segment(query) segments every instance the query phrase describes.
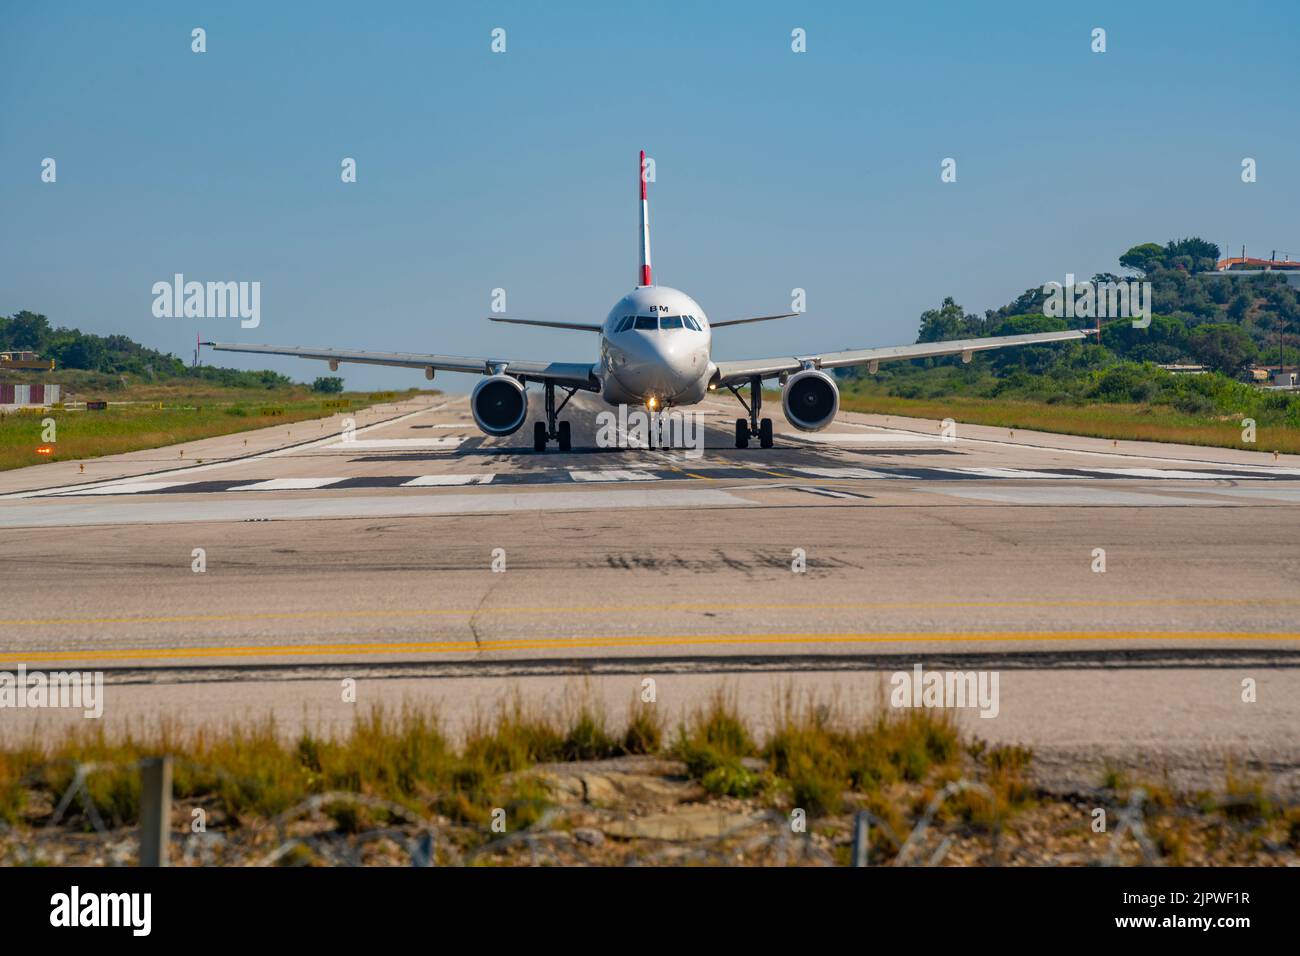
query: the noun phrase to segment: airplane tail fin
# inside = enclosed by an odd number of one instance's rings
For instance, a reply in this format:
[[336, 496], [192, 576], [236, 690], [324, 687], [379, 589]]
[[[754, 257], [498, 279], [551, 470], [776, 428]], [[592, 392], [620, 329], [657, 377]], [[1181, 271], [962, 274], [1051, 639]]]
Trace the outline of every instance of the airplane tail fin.
[[640, 267], [639, 286], [652, 286], [652, 278], [650, 244], [648, 213], [646, 155], [643, 149], [640, 154], [640, 170], [639, 174], [640, 186]]

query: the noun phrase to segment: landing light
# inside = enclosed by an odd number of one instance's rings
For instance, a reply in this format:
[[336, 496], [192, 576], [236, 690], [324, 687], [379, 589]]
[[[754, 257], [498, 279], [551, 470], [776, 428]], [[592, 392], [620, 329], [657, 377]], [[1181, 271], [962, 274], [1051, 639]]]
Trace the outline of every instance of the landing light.
[[36, 448], [36, 454], [41, 455], [48, 456], [53, 454], [53, 448], [48, 445], [43, 445]]
[[650, 411], [654, 411], [657, 407], [658, 403], [656, 398], [652, 396], [647, 401], [647, 406]]

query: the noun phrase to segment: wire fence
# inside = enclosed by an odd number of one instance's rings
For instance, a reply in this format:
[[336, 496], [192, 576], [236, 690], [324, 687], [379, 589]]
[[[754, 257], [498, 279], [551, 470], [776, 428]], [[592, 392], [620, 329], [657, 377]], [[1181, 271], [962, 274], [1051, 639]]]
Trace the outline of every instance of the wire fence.
[[[609, 824], [620, 820], [619, 812], [566, 805], [551, 806], [528, 826], [502, 833], [421, 813], [394, 801], [356, 792], [334, 791], [313, 795], [273, 817], [208, 828], [206, 819], [220, 812], [219, 796], [187, 797], [179, 813], [172, 813], [171, 757], [126, 764], [98, 762], [48, 764], [31, 771], [21, 783], [34, 784], [50, 767], [72, 768], [72, 778], [41, 824], [29, 827], [0, 824], [0, 865], [366, 866], [573, 865], [677, 865], [866, 866], [1011, 865], [1027, 862], [1113, 866], [1163, 866], [1185, 862], [1167, 835], [1209, 825], [1214, 845], [1241, 844], [1259, 861], [1300, 866], [1300, 804], [1261, 800], [1258, 794], [1203, 796], [1195, 805], [1177, 804], [1134, 788], [1123, 801], [1110, 789], [1074, 795], [1068, 800], [1077, 813], [1038, 834], [1046, 839], [1087, 834], [1085, 848], [1059, 853], [1055, 859], [1026, 860], [1018, 851], [1027, 841], [1006, 839], [1017, 830], [1017, 814], [998, 810], [997, 796], [985, 783], [962, 779], [947, 784], [901, 829], [869, 810], [795, 826], [790, 815], [773, 809], [746, 814], [742, 821], [702, 837], [609, 837], [589, 820], [594, 812]], [[141, 784], [139, 826], [110, 826], [88, 783], [97, 774], [139, 771]], [[975, 794], [987, 802], [990, 814], [981, 825], [944, 810], [961, 794]], [[182, 766], [240, 783], [223, 770], [176, 761]], [[1093, 825], [1099, 810], [1107, 823], [1099, 832]], [[175, 823], [188, 809], [189, 825]], [[585, 825], [573, 826], [575, 813]]]

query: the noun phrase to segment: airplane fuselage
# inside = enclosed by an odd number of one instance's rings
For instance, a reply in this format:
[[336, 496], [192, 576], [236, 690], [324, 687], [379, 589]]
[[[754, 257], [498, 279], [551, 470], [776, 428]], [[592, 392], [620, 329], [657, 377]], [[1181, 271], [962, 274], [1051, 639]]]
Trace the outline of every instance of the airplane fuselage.
[[617, 302], [602, 325], [599, 367], [603, 398], [611, 404], [652, 404], [658, 407], [695, 404], [704, 398], [715, 369], [710, 359], [711, 333], [707, 317], [695, 299], [678, 290], [663, 286], [639, 286]]

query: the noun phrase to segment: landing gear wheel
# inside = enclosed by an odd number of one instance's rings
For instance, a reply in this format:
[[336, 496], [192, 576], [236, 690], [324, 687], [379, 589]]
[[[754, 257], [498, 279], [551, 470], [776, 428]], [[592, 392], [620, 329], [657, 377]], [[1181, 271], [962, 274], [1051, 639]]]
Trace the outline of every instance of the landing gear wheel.
[[747, 420], [739, 417], [736, 421], [735, 434], [735, 443], [737, 448], [741, 449], [748, 448], [749, 444], [750, 432]]
[[558, 444], [560, 452], [568, 452], [571, 448], [571, 435], [570, 422], [566, 421], [562, 421], [558, 423]]
[[546, 425], [540, 421], [535, 423], [533, 436], [534, 446], [534, 451], [540, 453], [545, 452], [547, 443], [547, 434]]
[[760, 446], [765, 449], [773, 447], [773, 430], [772, 421], [769, 417], [761, 420], [759, 431]]

